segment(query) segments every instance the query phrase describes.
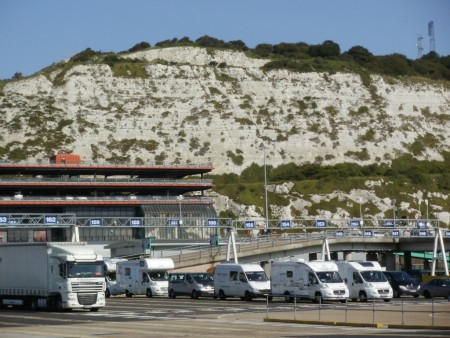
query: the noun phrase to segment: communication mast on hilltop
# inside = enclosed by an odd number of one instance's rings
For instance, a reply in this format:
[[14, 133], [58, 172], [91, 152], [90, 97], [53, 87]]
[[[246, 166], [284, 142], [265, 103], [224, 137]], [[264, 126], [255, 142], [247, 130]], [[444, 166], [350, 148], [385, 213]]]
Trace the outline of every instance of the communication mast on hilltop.
[[419, 59], [421, 58], [423, 54], [423, 50], [422, 43], [423, 37], [420, 35], [418, 35], [417, 42], [418, 53], [418, 57]]
[[431, 20], [428, 24], [428, 33], [430, 40], [430, 52], [435, 52], [435, 45], [434, 28], [434, 22], [432, 21]]

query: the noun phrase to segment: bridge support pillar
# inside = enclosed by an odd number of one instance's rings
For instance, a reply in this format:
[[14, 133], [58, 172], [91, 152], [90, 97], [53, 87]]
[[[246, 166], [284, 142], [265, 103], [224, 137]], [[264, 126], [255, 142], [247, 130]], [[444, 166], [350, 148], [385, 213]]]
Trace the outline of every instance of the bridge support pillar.
[[343, 253], [343, 257], [345, 261], [348, 261], [352, 259], [352, 252], [350, 251], [344, 251]]
[[317, 260], [317, 253], [309, 253], [309, 261], [316, 260]]
[[338, 260], [338, 252], [330, 252], [330, 259], [336, 261]]
[[412, 271], [412, 265], [411, 252], [409, 251], [405, 251], [404, 254], [404, 271], [408, 272]]
[[377, 253], [370, 252], [366, 254], [366, 260], [369, 261], [378, 261], [378, 257]]
[[382, 260], [381, 265], [387, 268], [385, 269], [388, 271], [396, 270], [396, 266], [395, 257], [393, 253], [394, 252], [384, 252], [382, 256]]

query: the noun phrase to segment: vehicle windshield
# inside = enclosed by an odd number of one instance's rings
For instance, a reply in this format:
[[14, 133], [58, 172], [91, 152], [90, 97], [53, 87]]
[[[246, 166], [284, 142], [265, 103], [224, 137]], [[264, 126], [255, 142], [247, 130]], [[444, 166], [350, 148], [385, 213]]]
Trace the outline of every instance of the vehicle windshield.
[[116, 272], [108, 272], [106, 275], [106, 276], [109, 282], [110, 281], [116, 281]]
[[192, 273], [191, 275], [196, 282], [201, 283], [213, 282], [214, 280], [212, 276], [210, 274], [206, 273]]
[[264, 271], [257, 271], [253, 272], [246, 272], [247, 279], [250, 281], [266, 281], [268, 280], [267, 276]]
[[382, 271], [361, 271], [361, 274], [363, 278], [366, 282], [386, 282], [387, 280]]
[[343, 283], [343, 281], [341, 277], [338, 272], [332, 271], [328, 271], [326, 272], [316, 272], [318, 279], [323, 283]]
[[67, 263], [67, 278], [75, 278], [98, 277], [104, 277], [103, 262], [96, 262], [92, 263]]
[[153, 271], [149, 273], [149, 276], [152, 281], [167, 281], [169, 280], [169, 276], [167, 271]]
[[403, 272], [393, 272], [391, 273], [393, 277], [400, 285], [404, 285], [413, 284], [414, 282], [414, 281], [407, 273]]

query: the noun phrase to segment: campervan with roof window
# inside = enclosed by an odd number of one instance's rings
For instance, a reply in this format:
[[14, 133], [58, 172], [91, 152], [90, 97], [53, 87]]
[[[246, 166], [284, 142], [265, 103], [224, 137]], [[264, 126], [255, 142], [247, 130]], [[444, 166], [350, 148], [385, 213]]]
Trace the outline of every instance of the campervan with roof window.
[[134, 295], [146, 295], [147, 297], [160, 296], [168, 296], [168, 271], [174, 268], [174, 263], [171, 259], [165, 258], [141, 258], [141, 259], [119, 262], [116, 264], [117, 268], [117, 279], [118, 287], [124, 290], [127, 297], [131, 297]]
[[308, 299], [316, 302], [341, 300], [344, 303], [350, 294], [345, 284], [338, 271], [338, 267], [334, 261], [305, 261], [301, 259], [300, 260], [276, 261], [271, 263], [271, 283], [273, 296], [279, 295], [283, 295], [287, 302], [292, 301], [294, 297], [302, 299]]

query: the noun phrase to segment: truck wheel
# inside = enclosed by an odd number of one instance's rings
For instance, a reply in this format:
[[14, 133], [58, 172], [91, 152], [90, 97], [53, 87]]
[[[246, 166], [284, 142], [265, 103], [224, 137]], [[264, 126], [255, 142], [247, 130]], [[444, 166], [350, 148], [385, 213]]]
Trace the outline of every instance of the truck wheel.
[[316, 303], [321, 304], [323, 303], [323, 299], [321, 294], [319, 293], [315, 294], [315, 296], [313, 302]]
[[169, 293], [169, 297], [173, 299], [177, 298], [176, 297], [175, 291], [172, 289], [170, 289]]
[[191, 296], [192, 299], [198, 299], [199, 296], [197, 291], [195, 290], [193, 290]]
[[93, 312], [98, 312], [99, 310], [99, 308], [91, 308], [90, 311]]
[[60, 296], [58, 297], [57, 298], [55, 303], [55, 307], [56, 311], [61, 312], [64, 310], [63, 307], [62, 300]]
[[292, 298], [289, 292], [286, 292], [284, 295], [285, 302], [289, 303], [293, 301], [293, 296]]
[[250, 301], [252, 301], [252, 297], [249, 291], [246, 291], [245, 293], [245, 297], [244, 295], [245, 300], [249, 302]]
[[226, 298], [226, 296], [223, 290], [219, 290], [219, 299], [221, 300], [225, 300]]
[[398, 289], [394, 289], [393, 292], [393, 297], [396, 298], [400, 298], [400, 291]]
[[152, 297], [152, 293], [150, 288], [147, 288], [146, 291], [146, 297], [151, 298]]
[[38, 309], [37, 303], [37, 299], [36, 298], [32, 298], [30, 301], [29, 306], [30, 304], [30, 309], [33, 311], [37, 311]]
[[361, 291], [359, 295], [359, 300], [362, 302], [367, 302], [368, 298], [367, 300], [367, 296], [365, 292], [363, 291]]
[[129, 293], [128, 290], [125, 290], [126, 297], [131, 298], [132, 297], [132, 293]]
[[105, 297], [108, 298], [110, 298], [111, 295], [109, 289], [106, 289], [105, 293]]

